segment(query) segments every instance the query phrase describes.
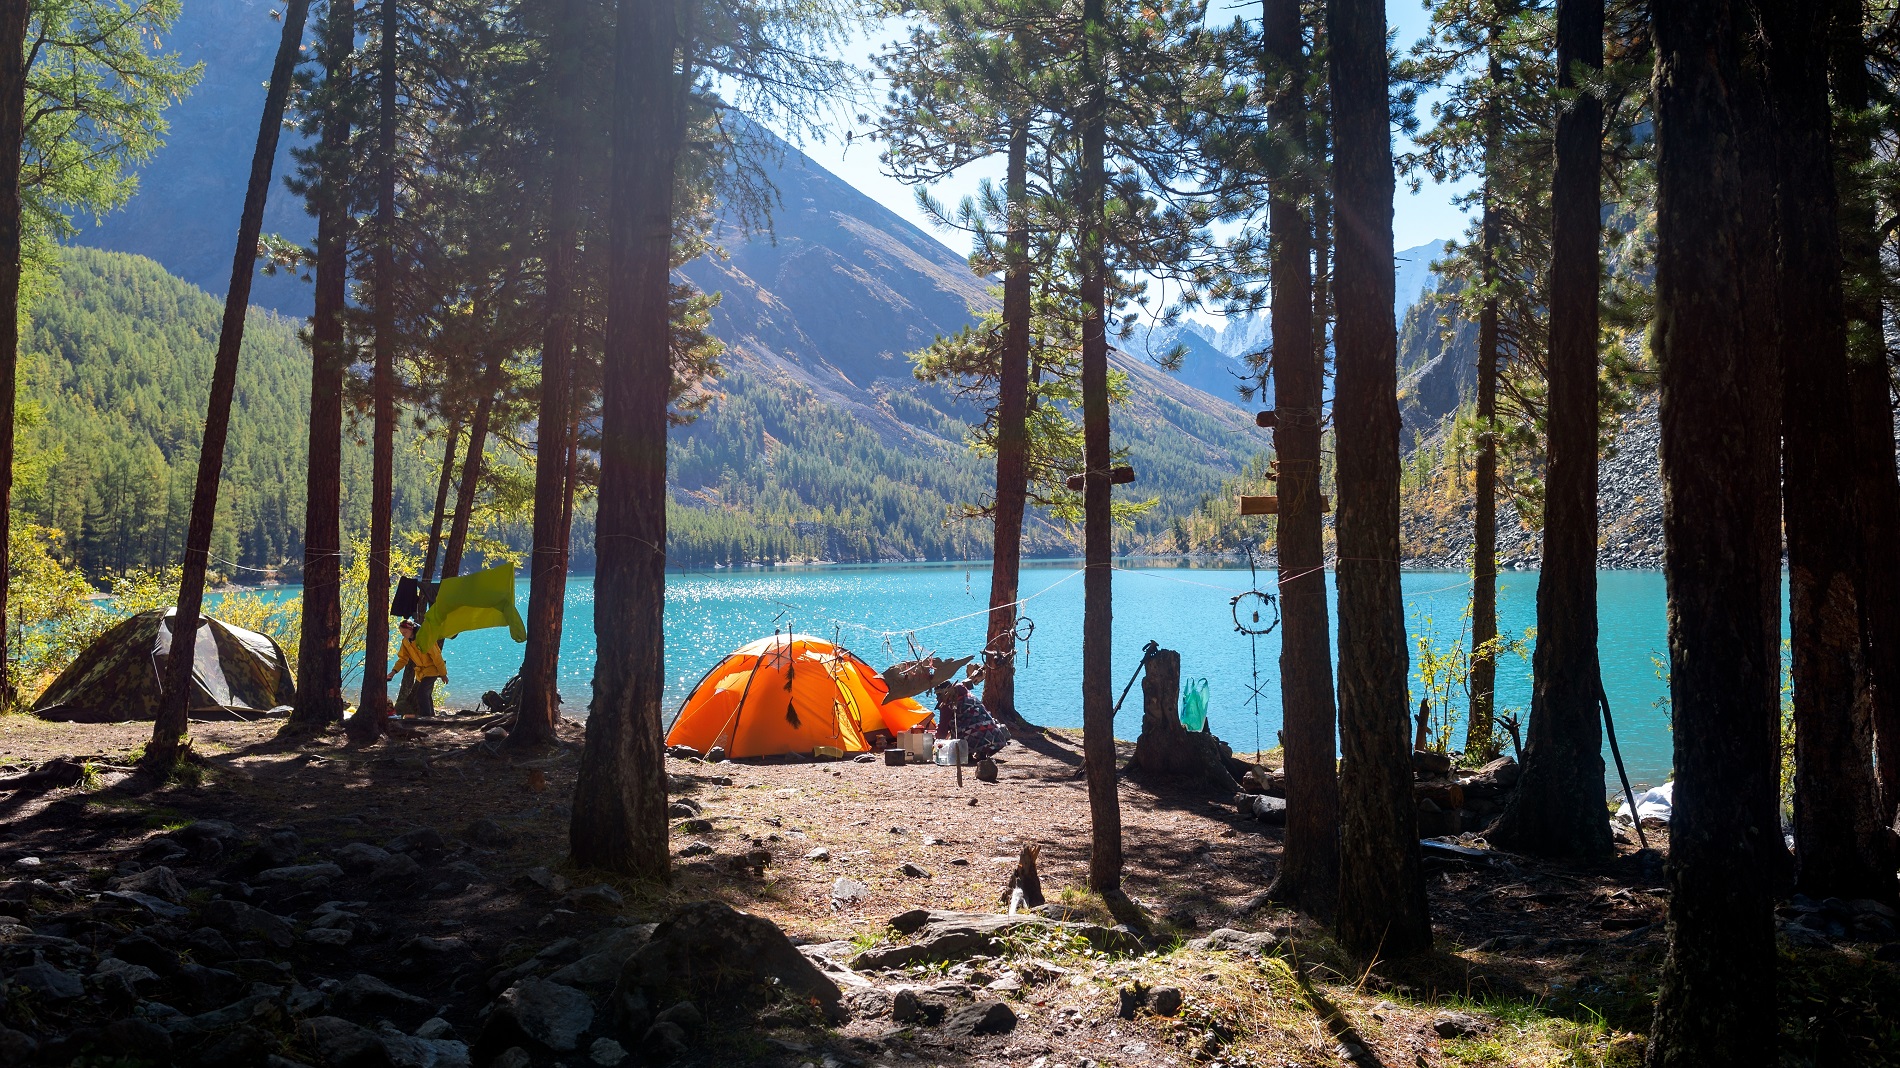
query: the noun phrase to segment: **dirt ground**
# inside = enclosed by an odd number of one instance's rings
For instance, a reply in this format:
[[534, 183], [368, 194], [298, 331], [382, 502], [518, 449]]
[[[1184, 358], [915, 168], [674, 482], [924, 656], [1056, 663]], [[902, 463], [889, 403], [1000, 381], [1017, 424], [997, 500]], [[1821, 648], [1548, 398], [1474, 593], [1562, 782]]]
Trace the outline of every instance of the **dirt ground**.
[[[1043, 887], [1081, 916], [1102, 911], [1084, 890], [1090, 826], [1078, 735], [1055, 731], [1007, 747], [996, 784], [950, 768], [851, 761], [777, 764], [667, 760], [676, 800], [690, 798], [704, 811], [675, 821], [675, 880], [661, 889], [565, 868], [568, 809], [584, 729], [569, 720], [554, 752], [523, 761], [492, 750], [477, 729], [457, 723], [422, 727], [414, 738], [350, 750], [339, 733], [296, 744], [275, 741], [276, 722], [193, 724], [194, 748], [207, 759], [202, 779], [134, 790], [122, 773], [149, 735], [149, 724], [77, 725], [0, 716], [0, 762], [19, 771], [56, 756], [91, 758], [98, 772], [75, 788], [0, 796], [0, 867], [37, 857], [43, 872], [97, 882], [144, 841], [196, 819], [223, 819], [253, 832], [292, 827], [309, 847], [348, 839], [376, 842], [419, 828], [436, 827], [483, 877], [461, 891], [377, 904], [395, 928], [454, 931], [473, 957], [458, 969], [421, 970], [392, 943], [299, 964], [317, 975], [368, 971], [444, 1002], [444, 1018], [471, 1041], [493, 990], [486, 977], [563, 934], [582, 934], [609, 919], [562, 905], [520, 876], [544, 866], [581, 885], [606, 881], [623, 893], [612, 922], [660, 919], [679, 902], [712, 897], [767, 918], [834, 961], [894, 939], [888, 919], [911, 908], [1000, 912], [1002, 888], [1023, 844], [1040, 844]], [[1622, 842], [1614, 862], [1581, 868], [1502, 856], [1485, 865], [1426, 860], [1437, 947], [1422, 959], [1358, 967], [1337, 954], [1324, 928], [1255, 903], [1277, 864], [1280, 830], [1237, 815], [1231, 800], [1189, 783], [1124, 779], [1120, 788], [1128, 892], [1155, 921], [1156, 950], [1111, 955], [1059, 940], [1027, 941], [1003, 956], [846, 977], [856, 1016], [832, 1032], [758, 1031], [711, 1036], [695, 1045], [689, 1062], [842, 1065], [1182, 1066], [1639, 1064], [1664, 945], [1662, 856]], [[1795, 1001], [1782, 1063], [1878, 1064], [1900, 1055], [1900, 966], [1871, 960], [1872, 946], [1788, 950], [1783, 999]], [[1006, 998], [1018, 1020], [1007, 1034], [948, 1043], [888, 1016], [890, 992], [909, 985], [957, 998]], [[1196, 940], [1222, 927], [1291, 936], [1268, 954], [1197, 948]], [[1118, 1015], [1118, 990], [1137, 985], [1180, 989], [1179, 1013]], [[513, 844], [482, 846], [453, 840], [477, 817], [501, 823]], [[772, 855], [761, 874], [731, 860], [759, 847]]]

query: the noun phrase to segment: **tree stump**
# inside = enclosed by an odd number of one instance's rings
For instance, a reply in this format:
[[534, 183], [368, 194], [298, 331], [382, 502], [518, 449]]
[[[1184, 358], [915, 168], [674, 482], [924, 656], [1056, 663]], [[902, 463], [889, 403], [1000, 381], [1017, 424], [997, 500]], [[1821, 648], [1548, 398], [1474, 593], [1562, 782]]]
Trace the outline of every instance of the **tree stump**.
[[1151, 774], [1204, 777], [1210, 787], [1231, 795], [1240, 789], [1225, 763], [1232, 753], [1204, 726], [1201, 732], [1188, 732], [1179, 720], [1180, 676], [1180, 655], [1176, 650], [1157, 650], [1146, 660], [1142, 683], [1144, 706], [1142, 727], [1128, 771], [1137, 769]]

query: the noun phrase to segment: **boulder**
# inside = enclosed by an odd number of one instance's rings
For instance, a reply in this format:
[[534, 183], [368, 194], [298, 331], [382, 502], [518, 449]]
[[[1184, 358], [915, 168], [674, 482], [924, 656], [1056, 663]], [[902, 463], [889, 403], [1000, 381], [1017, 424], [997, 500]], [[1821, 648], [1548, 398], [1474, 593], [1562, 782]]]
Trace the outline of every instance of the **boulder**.
[[368, 877], [371, 884], [382, 884], [412, 879], [422, 874], [422, 866], [415, 858], [405, 853], [397, 852], [377, 864]]
[[27, 1064], [40, 1049], [37, 1041], [25, 1033], [0, 1025], [0, 1063], [11, 1064]]
[[43, 1000], [52, 1001], [67, 1000], [84, 996], [84, 986], [79, 976], [42, 961], [13, 970], [9, 978], [10, 983], [33, 993]]
[[575, 988], [534, 977], [519, 980], [503, 992], [485, 1024], [478, 1048], [498, 1044], [497, 1035], [516, 1032], [558, 1053], [577, 1049], [579, 1037], [593, 1025], [594, 1009], [587, 996]]
[[170, 867], [158, 865], [144, 871], [112, 880], [107, 884], [114, 890], [146, 894], [176, 905], [184, 899], [185, 891]]
[[621, 1064], [629, 1055], [623, 1046], [612, 1039], [603, 1037], [595, 1040], [589, 1048], [589, 1059], [595, 1064], [608, 1068]]
[[556, 971], [548, 977], [553, 982], [583, 987], [602, 986], [615, 983], [628, 958], [649, 940], [656, 925], [648, 923], [617, 930], [598, 942], [593, 950], [572, 963]]
[[736, 910], [721, 902], [703, 901], [684, 906], [655, 928], [647, 942], [627, 960], [614, 991], [614, 1003], [624, 1018], [643, 1014], [644, 1007], [686, 1000], [749, 1011], [781, 998], [794, 1005], [815, 1005], [828, 1021], [842, 1020], [840, 989], [803, 955], [772, 921]]
[[315, 1053], [321, 1063], [329, 1068], [392, 1068], [392, 1061], [386, 1048], [378, 1035], [364, 1027], [335, 1016], [320, 1016], [305, 1020], [296, 1029], [301, 1044]]
[[218, 931], [241, 940], [260, 940], [280, 949], [289, 948], [294, 942], [294, 926], [288, 919], [238, 901], [227, 899], [217, 899], [207, 904], [201, 916], [207, 924]]
[[446, 848], [446, 842], [441, 833], [432, 828], [423, 827], [399, 835], [385, 842], [383, 847], [392, 853], [423, 853], [440, 852]]
[[1183, 1003], [1183, 995], [1181, 989], [1171, 986], [1155, 987], [1150, 996], [1150, 1006], [1155, 1014], [1166, 1017], [1172, 1017], [1180, 1011]]
[[279, 867], [265, 870], [259, 873], [257, 878], [260, 882], [297, 884], [314, 882], [319, 880], [326, 881], [341, 878], [344, 870], [336, 864], [329, 862]]
[[434, 1015], [434, 1006], [431, 1002], [394, 987], [371, 975], [359, 973], [341, 984], [332, 994], [332, 1004], [341, 1011], [386, 1017], [396, 1020], [417, 1023]]
[[391, 857], [390, 852], [378, 846], [365, 842], [350, 842], [333, 850], [332, 855], [336, 862], [348, 871], [355, 872], [371, 871]]
[[514, 845], [514, 836], [494, 820], [485, 818], [473, 821], [462, 830], [461, 837], [469, 843], [491, 848], [506, 848]]
[[1202, 951], [1223, 951], [1254, 955], [1266, 955], [1276, 952], [1285, 945], [1285, 938], [1274, 932], [1245, 932], [1229, 928], [1220, 928], [1203, 937], [1187, 942], [1189, 948]]
[[978, 1003], [961, 1008], [944, 1019], [943, 1029], [946, 1034], [959, 1037], [969, 1037], [1004, 1034], [1014, 1029], [1017, 1022], [1016, 1014], [1007, 1004], [1000, 1002]]

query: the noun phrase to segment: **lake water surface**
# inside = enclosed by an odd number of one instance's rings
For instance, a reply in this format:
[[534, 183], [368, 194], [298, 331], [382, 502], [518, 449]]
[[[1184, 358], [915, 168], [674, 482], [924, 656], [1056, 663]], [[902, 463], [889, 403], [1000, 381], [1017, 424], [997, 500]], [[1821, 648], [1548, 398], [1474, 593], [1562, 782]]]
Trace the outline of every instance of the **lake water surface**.
[[[950, 657], [976, 653], [983, 645], [989, 576], [987, 564], [966, 565], [865, 565], [669, 573], [666, 615], [669, 718], [704, 673], [731, 649], [781, 628], [838, 640], [878, 668], [909, 657], [908, 633], [922, 649]], [[1150, 639], [1182, 653], [1184, 677], [1209, 679], [1211, 727], [1238, 750], [1273, 746], [1280, 723], [1278, 632], [1254, 640], [1235, 630], [1229, 600], [1256, 585], [1247, 568], [1130, 566], [1114, 578], [1115, 686], [1118, 695]], [[1660, 572], [1606, 571], [1599, 575], [1602, 667], [1626, 762], [1638, 787], [1664, 782], [1672, 765], [1661, 661], [1666, 660], [1665, 583]], [[1036, 624], [1018, 672], [1018, 706], [1033, 723], [1080, 726], [1080, 660], [1083, 589], [1078, 562], [1026, 564], [1022, 578], [1023, 613]], [[1403, 579], [1408, 628], [1412, 639], [1414, 707], [1422, 689], [1417, 651], [1421, 638], [1442, 652], [1456, 643], [1468, 649], [1469, 576], [1453, 572], [1407, 572]], [[451, 682], [438, 700], [455, 706], [474, 706], [484, 690], [497, 689], [519, 668], [521, 649], [501, 630], [467, 633], [447, 643]], [[592, 576], [575, 575], [569, 582], [559, 684], [569, 715], [585, 715], [595, 656]], [[1536, 572], [1508, 572], [1499, 576], [1500, 632], [1521, 640], [1535, 623]], [[1497, 707], [1526, 716], [1530, 699], [1530, 665], [1527, 656], [1506, 654], [1499, 663]], [[1140, 696], [1132, 693], [1117, 720], [1117, 736], [1132, 737], [1139, 731]], [[1262, 570], [1257, 585], [1272, 592], [1273, 572]], [[517, 601], [525, 610], [528, 583], [521, 581]], [[1256, 681], [1266, 699], [1249, 701]]]

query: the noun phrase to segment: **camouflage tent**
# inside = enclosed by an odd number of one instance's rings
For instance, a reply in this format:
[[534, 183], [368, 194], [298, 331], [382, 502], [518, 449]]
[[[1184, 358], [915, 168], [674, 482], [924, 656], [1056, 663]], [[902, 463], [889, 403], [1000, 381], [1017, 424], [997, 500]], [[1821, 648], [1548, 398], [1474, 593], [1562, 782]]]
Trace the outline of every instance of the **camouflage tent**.
[[[81, 722], [112, 722], [155, 719], [160, 704], [162, 679], [171, 644], [171, 608], [142, 613], [115, 625], [88, 648], [47, 687], [34, 704], [33, 712], [45, 719]], [[272, 638], [205, 617], [197, 631], [190, 711], [195, 719], [250, 718], [294, 701], [294, 685], [285, 654]]]

